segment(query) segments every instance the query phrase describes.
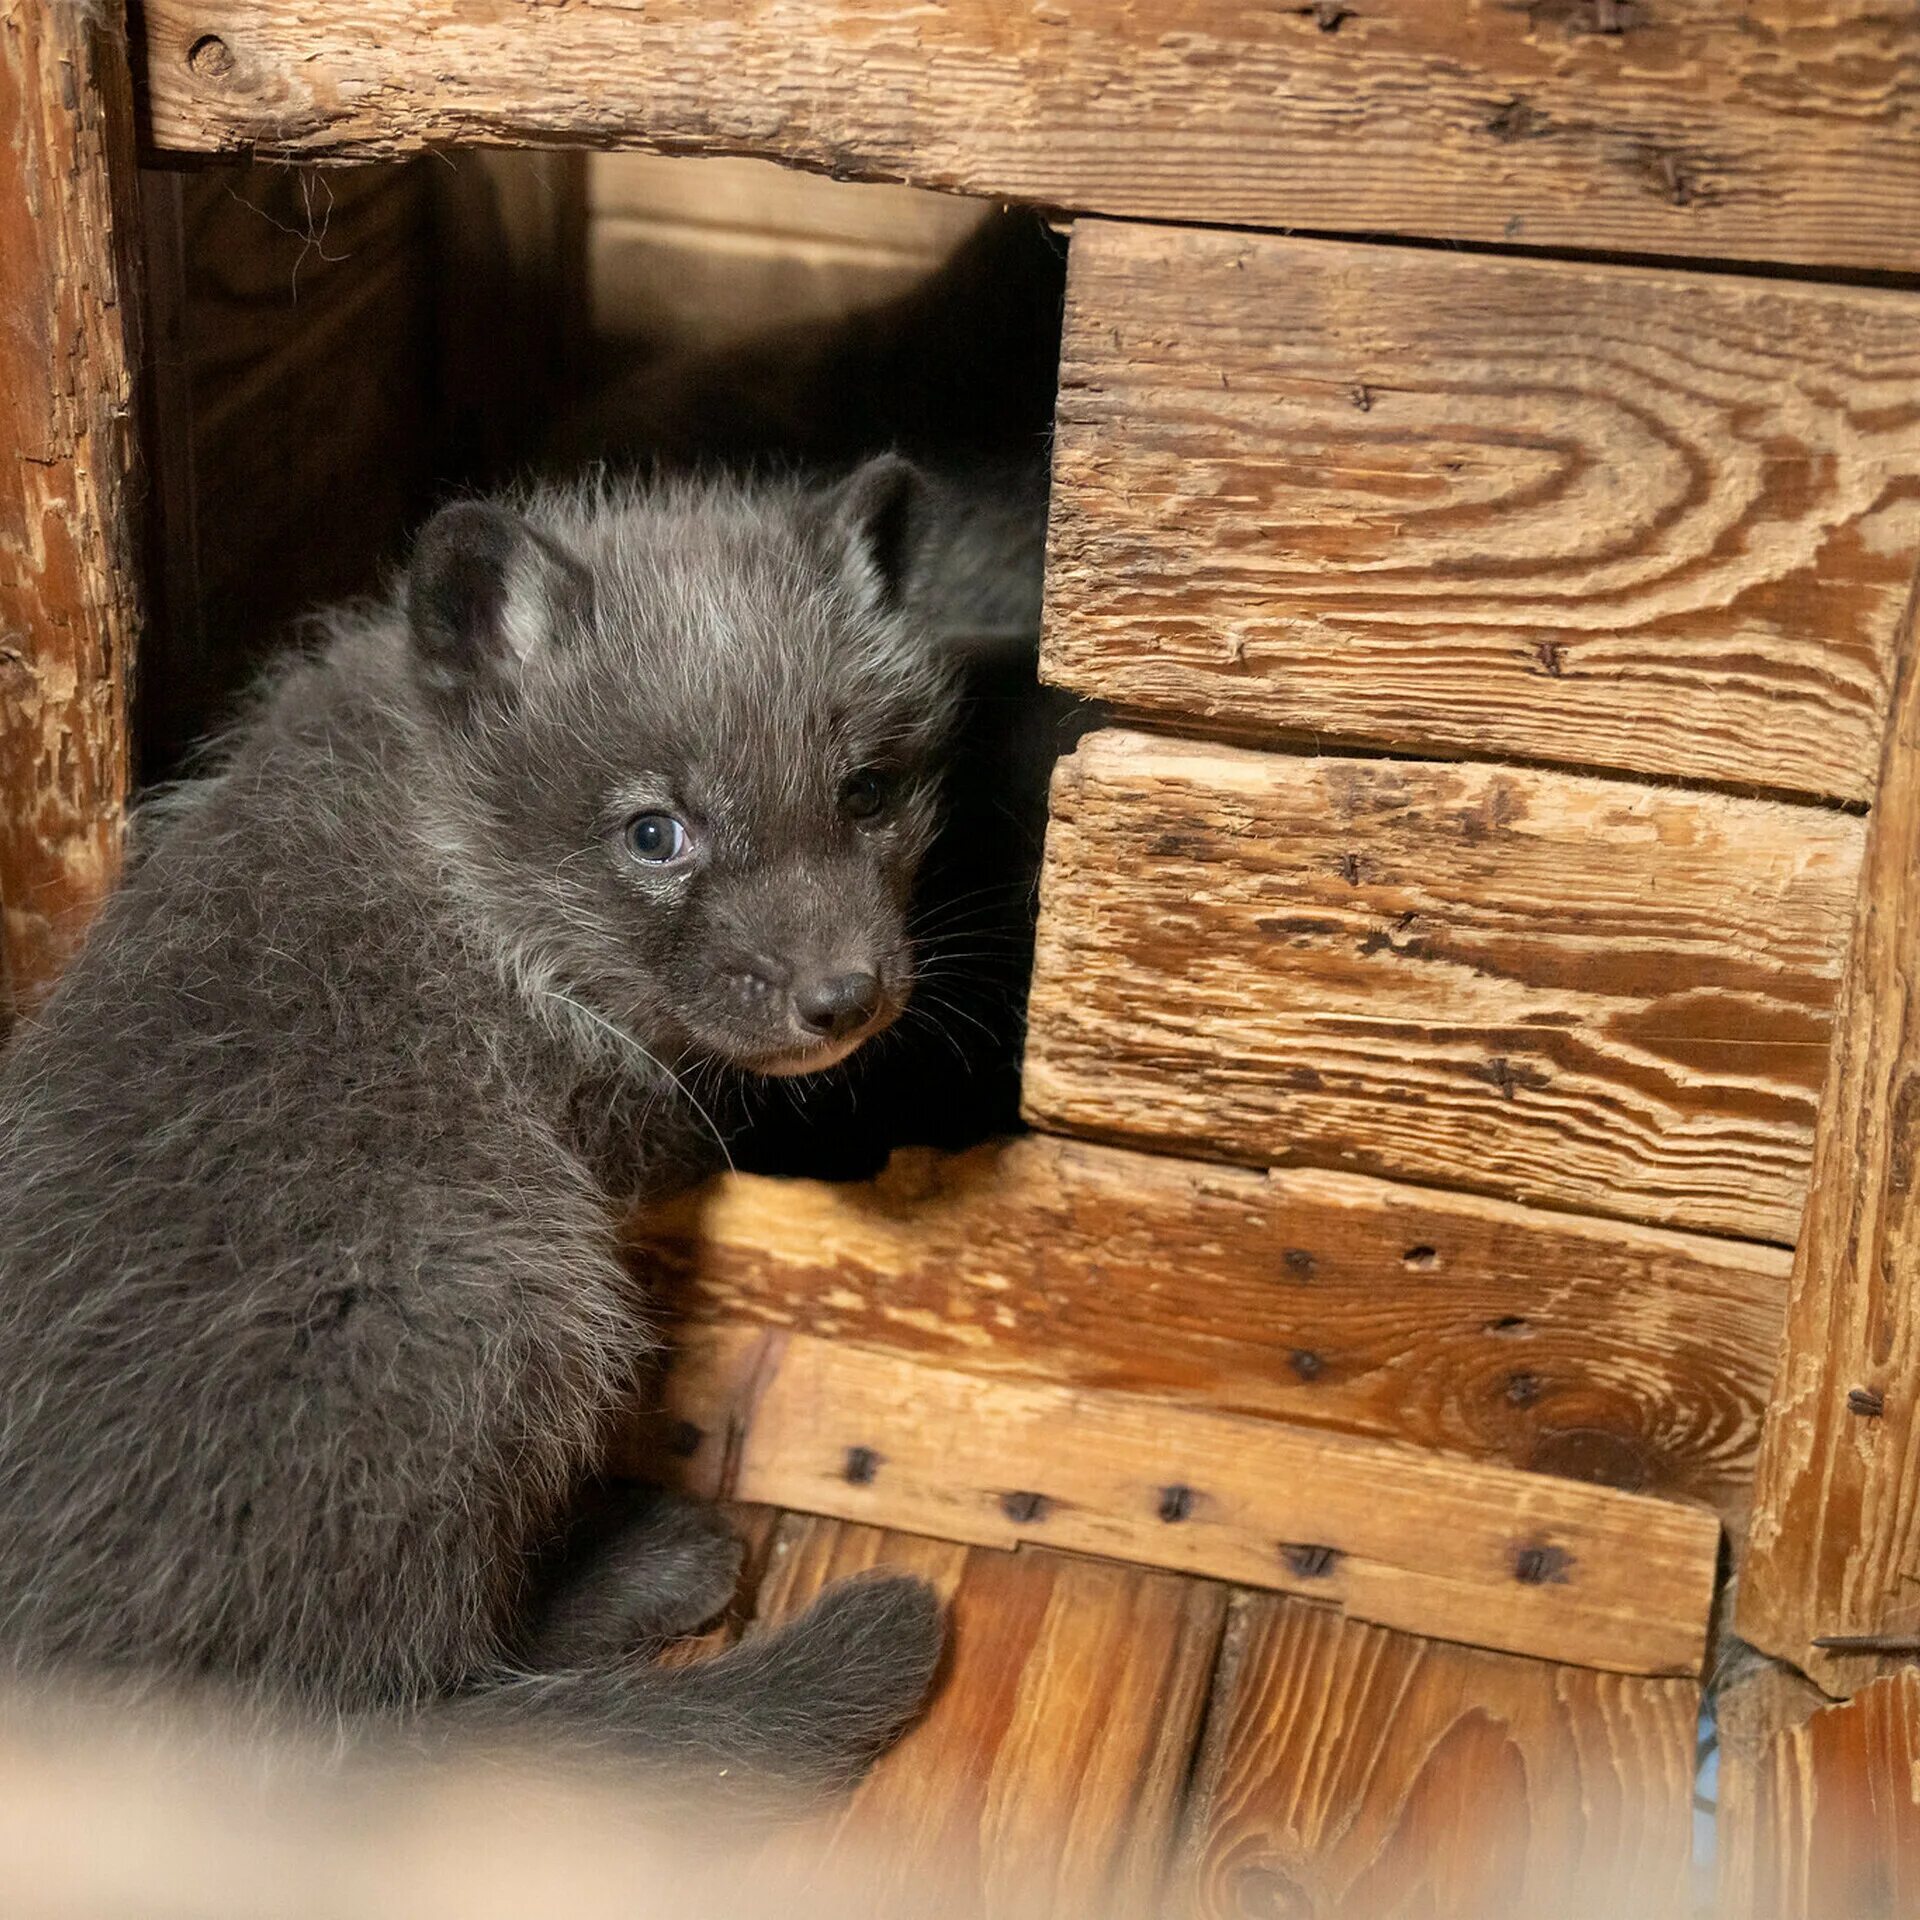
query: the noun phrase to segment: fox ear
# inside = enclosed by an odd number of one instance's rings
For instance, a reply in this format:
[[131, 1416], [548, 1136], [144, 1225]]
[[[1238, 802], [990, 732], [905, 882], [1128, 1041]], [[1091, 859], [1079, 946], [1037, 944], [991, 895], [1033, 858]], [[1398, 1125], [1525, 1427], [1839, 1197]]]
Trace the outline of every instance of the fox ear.
[[840, 550], [842, 567], [864, 600], [881, 610], [894, 611], [904, 604], [927, 532], [929, 491], [922, 472], [904, 457], [889, 453], [868, 460], [834, 488], [829, 496], [830, 525]]
[[444, 508], [426, 525], [415, 543], [407, 574], [406, 605], [416, 670], [428, 691], [458, 714], [483, 693], [505, 691], [532, 661], [561, 642], [569, 628], [590, 615], [592, 577], [579, 561], [512, 511], [484, 502], [462, 502]]

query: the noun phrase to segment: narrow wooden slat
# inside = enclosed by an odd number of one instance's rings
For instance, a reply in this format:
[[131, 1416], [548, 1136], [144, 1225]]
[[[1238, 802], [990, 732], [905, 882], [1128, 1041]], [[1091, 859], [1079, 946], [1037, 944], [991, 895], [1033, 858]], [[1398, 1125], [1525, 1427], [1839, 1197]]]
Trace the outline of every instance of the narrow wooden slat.
[[1738, 1594], [1741, 1635], [1836, 1691], [1851, 1691], [1888, 1666], [1887, 1656], [1819, 1649], [1819, 1636], [1893, 1634], [1920, 1640], [1920, 1418], [1916, 1418], [1916, 1382], [1920, 1382], [1920, 1207], [1915, 1204], [1915, 1154], [1920, 1142], [1920, 1026], [1913, 1017], [1920, 952], [1920, 883], [1914, 859], [1920, 836], [1920, 686], [1911, 631], [1860, 890], [1858, 918], [1775, 1389], [1760, 1453], [1751, 1554]]
[[1627, 1678], [1439, 1644], [1357, 1623], [1292, 1600], [1250, 1595], [1237, 1598], [1167, 1919], [1268, 1920], [1275, 1915], [1350, 1920], [1417, 1914], [1424, 1920], [1618, 1920], [1677, 1920], [1684, 1912], [1691, 1829], [1690, 1798], [1698, 1688], [1692, 1681]]
[[137, 363], [131, 103], [124, 45], [104, 24], [105, 10], [33, 0], [0, 0], [0, 948], [0, 978], [17, 1001], [32, 1000], [59, 970], [118, 871], [129, 770], [127, 684], [140, 615], [133, 461], [131, 368]]
[[1714, 1675], [1713, 1719], [1718, 1753], [1714, 1769], [1714, 1852], [1720, 1920], [1757, 1920], [1759, 1895], [1754, 1880], [1760, 1861], [1764, 1823], [1771, 1846], [1772, 1790], [1763, 1780], [1775, 1740], [1831, 1703], [1810, 1681], [1785, 1664], [1761, 1657], [1742, 1659], [1734, 1672]]
[[1229, 731], [1562, 762], [1867, 799], [1876, 776], [1898, 629], [1920, 546], [1920, 333], [1907, 295], [1083, 222], [1073, 240], [1054, 479], [1045, 666], [1049, 678], [1127, 708]]
[[[1706, 1510], [1347, 1436], [1303, 1431], [1276, 1422], [1174, 1407], [1157, 1400], [967, 1374], [811, 1337], [738, 1328], [695, 1334], [688, 1346], [722, 1356], [678, 1369], [669, 1382], [668, 1417], [710, 1437], [692, 1450], [685, 1482], [752, 1501], [985, 1546], [1046, 1545], [1308, 1595], [1363, 1618], [1460, 1641], [1624, 1671], [1695, 1673], [1702, 1657], [1720, 1530]], [[716, 1477], [706, 1459], [724, 1437], [727, 1467]]]
[[931, 1710], [841, 1813], [780, 1843], [776, 1857], [791, 1861], [796, 1897], [804, 1902], [812, 1878], [824, 1872], [849, 1911], [902, 1911], [916, 1894], [947, 1920], [1030, 1920], [1077, 1915], [1109, 1920], [1153, 1914], [1225, 1614], [1226, 1590], [1208, 1583], [1040, 1551], [1009, 1554], [813, 1519], [783, 1526], [762, 1594], [762, 1618], [789, 1616], [832, 1581], [880, 1565], [923, 1574], [948, 1597], [951, 1652]]
[[639, 1272], [670, 1326], [757, 1321], [984, 1371], [1147, 1394], [1221, 1411], [1263, 1415], [1712, 1504], [1739, 1525], [1779, 1334], [1789, 1256], [1781, 1250], [1515, 1207], [1501, 1202], [1314, 1170], [1253, 1172], [1030, 1135], [954, 1156], [901, 1151], [881, 1178], [864, 1186], [733, 1176], [635, 1224]]
[[1910, 1668], [1870, 1684], [1849, 1701], [1820, 1711], [1774, 1739], [1756, 1767], [1752, 1788], [1752, 1880], [1750, 1902], [1736, 1911], [1740, 1920], [1889, 1920], [1920, 1910], [1920, 1674]]
[[1106, 733], [1087, 740], [1055, 775], [1025, 1070], [1025, 1109], [1038, 1126], [1157, 1141], [1259, 1163], [1301, 1162], [1467, 1187], [1524, 1200], [1790, 1242], [1797, 1231], [1862, 845], [1862, 822], [1838, 812], [1509, 768], [1296, 758]]
[[574, 0], [310, 0], [149, 0], [144, 10], [153, 139], [167, 149], [389, 154], [437, 141], [561, 140], [770, 155], [821, 168], [1132, 216], [1908, 269], [1920, 251], [1920, 137], [1906, 102], [1920, 23], [1876, 0], [1838, 0], [1813, 11], [1793, 0], [1561, 0], [1525, 7], [1380, 0], [1369, 6], [1252, 7], [1243, 0], [1103, 0], [1008, 9], [994, 0], [902, 11], [857, 0], [767, 0], [748, 9], [707, 0]]

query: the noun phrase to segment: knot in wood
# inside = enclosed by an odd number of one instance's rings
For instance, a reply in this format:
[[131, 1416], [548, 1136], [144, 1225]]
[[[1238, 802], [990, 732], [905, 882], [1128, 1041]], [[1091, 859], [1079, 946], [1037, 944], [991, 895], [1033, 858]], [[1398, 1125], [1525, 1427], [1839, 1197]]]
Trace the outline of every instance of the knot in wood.
[[218, 34], [206, 34], [195, 40], [186, 53], [186, 64], [195, 77], [211, 81], [224, 81], [234, 73], [236, 63], [230, 47]]

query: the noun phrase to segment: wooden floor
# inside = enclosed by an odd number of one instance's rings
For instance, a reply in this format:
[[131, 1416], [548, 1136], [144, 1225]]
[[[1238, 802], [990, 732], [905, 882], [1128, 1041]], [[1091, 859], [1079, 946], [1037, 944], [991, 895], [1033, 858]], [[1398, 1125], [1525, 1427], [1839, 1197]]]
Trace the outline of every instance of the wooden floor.
[[1698, 1687], [1688, 1680], [1618, 1676], [1444, 1643], [1355, 1622], [1312, 1602], [1049, 1549], [989, 1549], [753, 1506], [735, 1514], [751, 1545], [741, 1621], [778, 1621], [832, 1581], [877, 1565], [912, 1570], [931, 1580], [950, 1603], [951, 1649], [930, 1712], [847, 1805], [773, 1841], [799, 1901], [810, 1887], [859, 1888], [871, 1911], [976, 1916], [1219, 1916], [1455, 1920], [1624, 1914], [1651, 1920], [1688, 1913]]

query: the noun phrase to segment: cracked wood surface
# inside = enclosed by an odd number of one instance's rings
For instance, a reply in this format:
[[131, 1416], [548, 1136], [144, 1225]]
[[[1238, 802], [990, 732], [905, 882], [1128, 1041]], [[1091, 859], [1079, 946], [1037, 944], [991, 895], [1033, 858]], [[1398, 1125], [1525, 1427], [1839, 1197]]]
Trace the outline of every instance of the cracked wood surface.
[[878, 1180], [855, 1184], [729, 1176], [633, 1222], [637, 1268], [671, 1333], [754, 1321], [984, 1372], [1130, 1393], [1430, 1448], [1444, 1453], [1715, 1505], [1736, 1531], [1743, 1525], [1758, 1431], [1778, 1343], [1789, 1257], [1784, 1250], [1565, 1214], [1319, 1170], [1250, 1171], [1035, 1135], [951, 1155], [901, 1150]]
[[138, 624], [130, 368], [137, 356], [129, 259], [131, 168], [131, 110], [124, 50], [76, 4], [0, 0], [0, 557], [0, 983], [18, 1003], [29, 1003], [56, 975], [118, 871], [128, 774], [127, 684]]
[[1830, 810], [1506, 767], [1296, 757], [1110, 733], [1091, 735], [1055, 772], [1025, 1068], [1025, 1109], [1035, 1125], [1263, 1164], [1317, 1165], [1482, 1191], [1511, 1199], [1790, 1243], [1797, 1233], [1864, 840], [1862, 821]]
[[1073, 235], [1053, 483], [1044, 667], [1050, 679], [1178, 728], [1583, 765], [1866, 801], [1876, 780], [1902, 616], [1920, 554], [1920, 300], [1911, 295], [1084, 222]]
[[1916, 847], [1920, 845], [1920, 683], [1911, 634], [1858, 898], [1857, 923], [1790, 1294], [1787, 1327], [1758, 1466], [1751, 1556], [1739, 1590], [1739, 1631], [1761, 1649], [1806, 1671], [1830, 1691], [1850, 1691], [1899, 1662], [1884, 1655], [1817, 1648], [1818, 1636], [1889, 1634], [1920, 1640], [1920, 1211], [1915, 1194], [1916, 1125], [1920, 1125], [1920, 1026], [1915, 1020], [1916, 965], [1920, 965], [1920, 885], [1916, 881]]
[[734, 1324], [689, 1333], [667, 1381], [661, 1421], [670, 1443], [653, 1463], [687, 1489], [985, 1547], [1047, 1546], [1300, 1595], [1405, 1631], [1614, 1671], [1697, 1675], [1703, 1657], [1720, 1537], [1717, 1517], [1700, 1508], [1279, 1422], [1176, 1406], [1143, 1396], [982, 1375], [810, 1336]]
[[566, 141], [764, 155], [850, 176], [881, 177], [1132, 217], [1905, 270], [1920, 266], [1920, 16], [1877, 0], [1523, 0], [1364, 0], [1363, 5], [1253, 5], [1247, 0], [1091, 0], [1012, 7], [999, 0], [905, 7], [888, 0], [649, 0], [309, 0], [146, 0], [146, 79], [154, 143], [169, 150], [384, 156], [436, 142]]

